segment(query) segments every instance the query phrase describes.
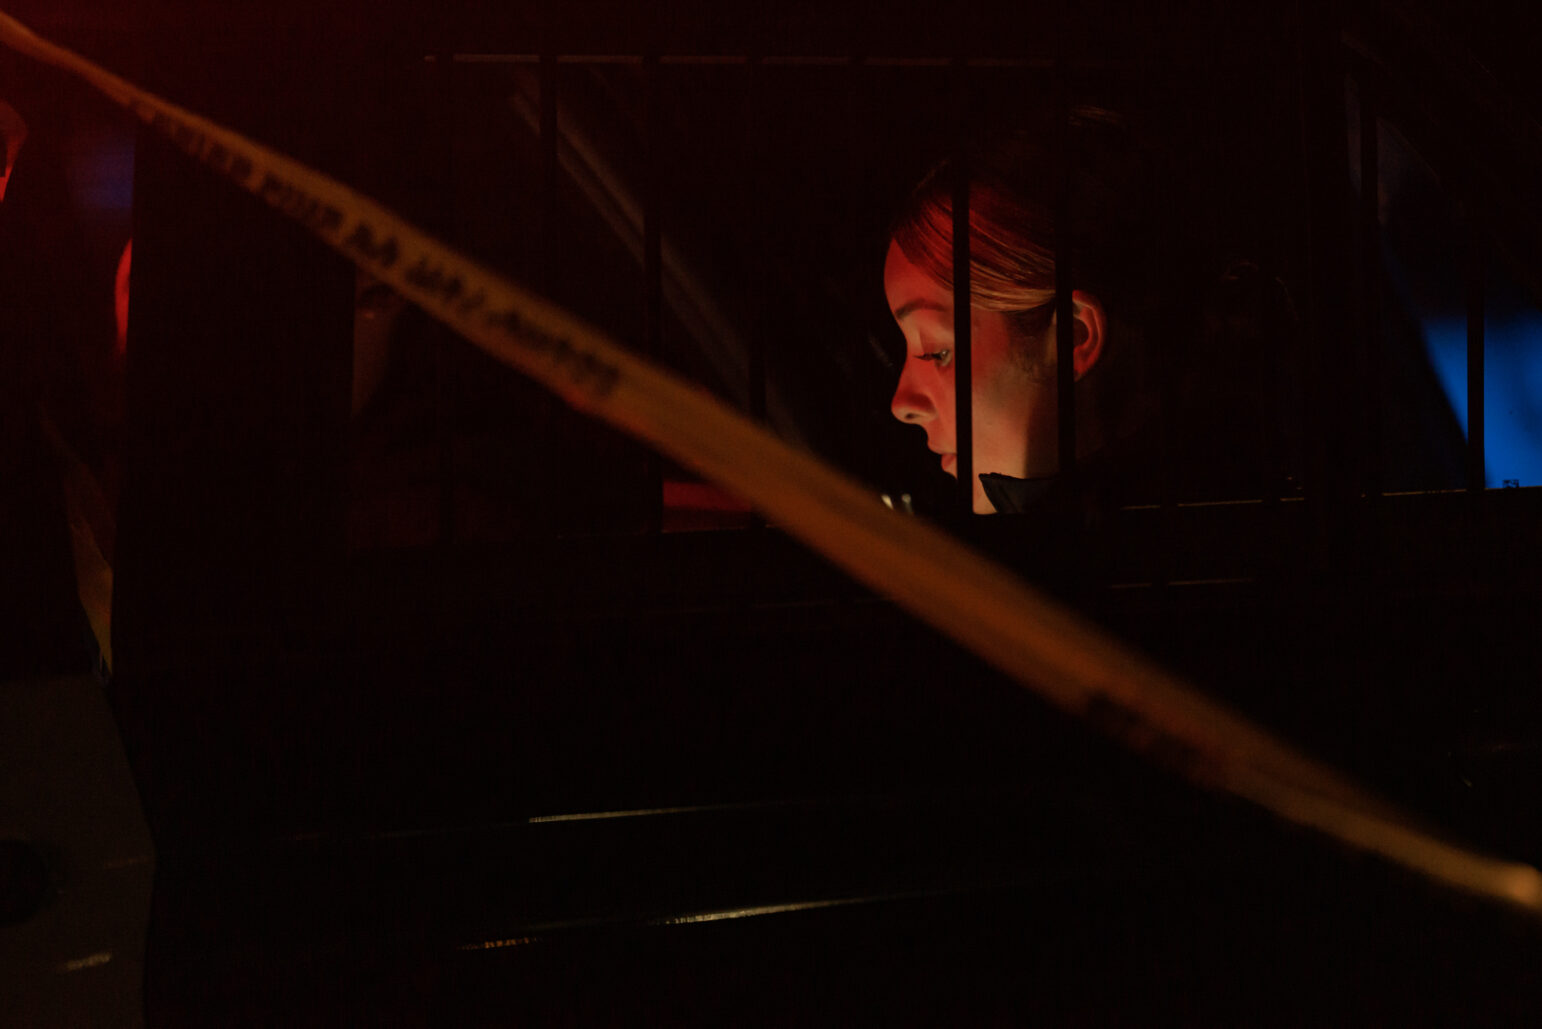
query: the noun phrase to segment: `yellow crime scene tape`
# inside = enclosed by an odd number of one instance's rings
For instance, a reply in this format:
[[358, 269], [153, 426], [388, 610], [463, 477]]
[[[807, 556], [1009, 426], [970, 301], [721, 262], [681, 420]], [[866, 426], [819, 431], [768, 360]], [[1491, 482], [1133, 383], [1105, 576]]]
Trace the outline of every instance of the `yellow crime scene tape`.
[[1054, 704], [1112, 731], [1126, 744], [1206, 787], [1224, 789], [1294, 822], [1380, 855], [1450, 885], [1542, 915], [1542, 875], [1531, 866], [1480, 855], [1439, 839], [1334, 770], [1298, 752], [1180, 681], [939, 529], [885, 508], [876, 494], [767, 431], [696, 385], [638, 358], [583, 321], [423, 232], [379, 204], [311, 168], [152, 94], [44, 39], [0, 12], [0, 42], [79, 77], [175, 143], [191, 157], [266, 202], [491, 355], [548, 386], [574, 407], [636, 436], [754, 504], [770, 519], [856, 578], [901, 605]]

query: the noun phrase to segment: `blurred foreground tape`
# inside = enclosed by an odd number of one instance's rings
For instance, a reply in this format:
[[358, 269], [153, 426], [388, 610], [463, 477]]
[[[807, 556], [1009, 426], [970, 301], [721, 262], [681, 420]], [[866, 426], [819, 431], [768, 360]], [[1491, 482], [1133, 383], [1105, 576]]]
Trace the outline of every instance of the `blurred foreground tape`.
[[80, 76], [203, 164], [297, 222], [488, 353], [544, 383], [580, 410], [619, 426], [761, 508], [767, 517], [871, 587], [888, 596], [1053, 703], [1098, 723], [1128, 744], [1208, 787], [1227, 789], [1288, 819], [1401, 863], [1444, 883], [1542, 914], [1542, 875], [1530, 866], [1483, 857], [1437, 839], [1354, 784], [1210, 700], [1092, 626], [1048, 601], [1009, 573], [935, 528], [887, 509], [877, 495], [781, 440], [697, 387], [636, 357], [576, 317], [477, 263], [331, 178], [133, 85], [0, 15], [0, 39], [17, 50]]

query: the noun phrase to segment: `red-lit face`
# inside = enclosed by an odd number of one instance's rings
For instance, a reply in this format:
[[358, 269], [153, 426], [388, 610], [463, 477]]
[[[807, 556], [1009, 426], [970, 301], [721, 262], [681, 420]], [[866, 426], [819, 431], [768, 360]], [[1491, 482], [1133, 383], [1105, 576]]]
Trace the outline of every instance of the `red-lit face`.
[[[994, 511], [979, 481], [979, 473], [1000, 473], [1020, 478], [1052, 475], [1057, 465], [1055, 385], [1051, 362], [1044, 365], [1049, 373], [1031, 374], [1028, 362], [1013, 352], [1014, 341], [1008, 315], [974, 308], [971, 317], [971, 344], [974, 510], [980, 514]], [[953, 295], [906, 256], [897, 243], [890, 243], [883, 279], [889, 305], [906, 340], [906, 360], [890, 408], [897, 419], [924, 428], [929, 449], [941, 455], [941, 466], [948, 474], [957, 476], [953, 347]], [[1052, 335], [1030, 342], [1041, 361], [1052, 362], [1053, 351], [1047, 348]]]

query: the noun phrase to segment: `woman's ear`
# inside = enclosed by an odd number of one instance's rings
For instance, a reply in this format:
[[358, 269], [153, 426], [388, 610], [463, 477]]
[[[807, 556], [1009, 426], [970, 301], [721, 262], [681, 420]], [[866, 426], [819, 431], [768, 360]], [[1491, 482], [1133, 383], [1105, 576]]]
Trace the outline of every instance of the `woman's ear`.
[[1092, 294], [1075, 289], [1072, 294], [1074, 326], [1073, 366], [1076, 380], [1080, 380], [1094, 367], [1101, 356], [1106, 337], [1107, 325], [1106, 313], [1100, 301]]

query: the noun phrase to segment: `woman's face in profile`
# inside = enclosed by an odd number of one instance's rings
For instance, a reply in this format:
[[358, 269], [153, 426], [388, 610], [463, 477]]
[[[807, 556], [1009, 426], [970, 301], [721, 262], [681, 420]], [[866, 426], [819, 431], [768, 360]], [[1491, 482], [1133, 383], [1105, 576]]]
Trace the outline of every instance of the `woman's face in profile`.
[[[1043, 359], [1049, 374], [1032, 375], [1027, 355], [1013, 352], [1025, 342], [1014, 341], [1008, 315], [974, 308], [971, 318], [971, 344], [974, 510], [978, 513], [994, 512], [978, 478], [981, 473], [999, 473], [1024, 479], [1055, 474], [1057, 457], [1053, 352], [1046, 344], [1053, 335], [1027, 343], [1045, 350], [1032, 356]], [[953, 351], [953, 298], [951, 290], [937, 283], [924, 269], [910, 261], [898, 244], [891, 242], [883, 275], [889, 307], [906, 340], [906, 359], [890, 406], [896, 419], [924, 428], [929, 449], [940, 455], [941, 469], [956, 477], [957, 469]]]

